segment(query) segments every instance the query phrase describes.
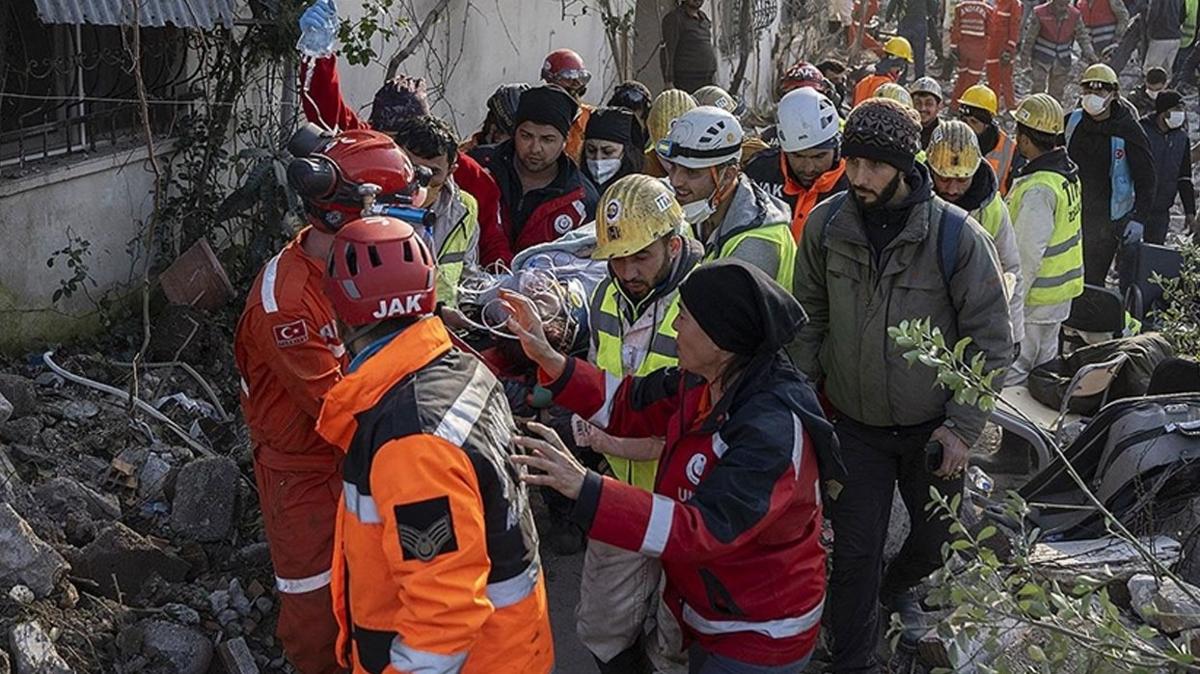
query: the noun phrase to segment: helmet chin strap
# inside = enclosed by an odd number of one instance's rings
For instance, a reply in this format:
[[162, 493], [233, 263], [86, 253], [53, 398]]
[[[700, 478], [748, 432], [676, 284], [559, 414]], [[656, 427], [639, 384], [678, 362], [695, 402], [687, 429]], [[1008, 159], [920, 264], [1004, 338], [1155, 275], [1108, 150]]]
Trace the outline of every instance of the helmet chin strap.
[[[736, 180], [731, 181], [727, 187], [722, 188], [720, 174], [717, 172], [716, 167], [709, 167], [715, 186], [713, 194], [708, 199], [713, 209], [717, 209], [722, 202], [731, 194], [736, 186]], [[732, 167], [726, 167], [725, 172]]]

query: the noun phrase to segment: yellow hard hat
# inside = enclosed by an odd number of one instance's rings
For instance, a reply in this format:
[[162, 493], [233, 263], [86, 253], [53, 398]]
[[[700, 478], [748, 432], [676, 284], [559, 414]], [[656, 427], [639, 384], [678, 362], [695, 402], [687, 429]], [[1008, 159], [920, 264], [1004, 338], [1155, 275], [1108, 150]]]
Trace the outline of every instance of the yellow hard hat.
[[958, 120], [950, 120], [941, 122], [931, 135], [930, 143], [926, 151], [928, 167], [936, 174], [944, 178], [970, 178], [976, 173], [982, 160], [981, 153], [976, 134], [965, 122]]
[[599, 203], [596, 230], [597, 243], [591, 259], [606, 260], [628, 256], [644, 249], [655, 241], [669, 234], [679, 232], [684, 222], [684, 214], [670, 187], [664, 181], [642, 174], [632, 174], [619, 179], [606, 190]]
[[1091, 83], [1093, 82], [1106, 84], [1115, 87], [1120, 86], [1116, 72], [1108, 65], [1101, 63], [1097, 63], [1087, 67], [1083, 72], [1080, 80], [1081, 84]]
[[736, 114], [738, 103], [730, 94], [720, 87], [715, 85], [708, 85], [698, 89], [693, 93], [693, 97], [698, 105], [704, 105], [716, 107]]
[[983, 84], [977, 84], [967, 88], [959, 99], [957, 103], [967, 105], [985, 110], [995, 116], [998, 112], [998, 98], [994, 91], [989, 87]]
[[1014, 116], [1018, 124], [1040, 132], [1057, 135], [1064, 132], [1064, 113], [1061, 105], [1057, 100], [1045, 93], [1038, 93], [1030, 96], [1021, 101], [1016, 110]]
[[908, 107], [913, 107], [913, 103], [911, 95], [904, 87], [896, 83], [890, 82], [886, 82], [877, 88], [873, 97], [889, 99], [896, 101]]
[[884, 45], [883, 50], [885, 54], [903, 59], [910, 63], [914, 63], [914, 54], [913, 49], [909, 41], [903, 37], [897, 36], [889, 39]]
[[687, 92], [677, 89], [670, 89], [662, 92], [653, 101], [647, 119], [647, 125], [650, 133], [651, 147], [653, 147], [669, 133], [671, 122], [686, 112], [699, 106], [696, 100]]

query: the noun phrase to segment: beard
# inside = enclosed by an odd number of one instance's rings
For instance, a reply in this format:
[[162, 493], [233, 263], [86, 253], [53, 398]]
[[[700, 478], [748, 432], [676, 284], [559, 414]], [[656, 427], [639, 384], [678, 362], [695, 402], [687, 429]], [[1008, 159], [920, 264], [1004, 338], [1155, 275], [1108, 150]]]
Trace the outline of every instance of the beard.
[[858, 189], [852, 186], [851, 195], [855, 200], [861, 210], [867, 210], [884, 209], [894, 196], [899, 188], [903, 175], [898, 171], [894, 177], [880, 193], [874, 193], [876, 198], [872, 199], [868, 204], [860, 195]]

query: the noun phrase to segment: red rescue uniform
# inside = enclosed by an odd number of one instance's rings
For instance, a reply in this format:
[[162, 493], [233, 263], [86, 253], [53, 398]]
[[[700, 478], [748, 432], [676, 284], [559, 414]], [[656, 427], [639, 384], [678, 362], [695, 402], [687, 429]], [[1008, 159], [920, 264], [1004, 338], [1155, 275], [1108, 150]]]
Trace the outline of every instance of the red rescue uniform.
[[988, 4], [980, 0], [966, 0], [955, 5], [950, 37], [951, 51], [957, 55], [957, 71], [952, 100], [957, 101], [966, 89], [978, 83], [984, 76], [987, 57], [987, 32], [993, 16], [993, 8]]
[[277, 634], [289, 659], [299, 671], [310, 674], [344, 671], [336, 663], [334, 647], [337, 630], [332, 611], [329, 586], [335, 521], [341, 489], [341, 452], [316, 434], [315, 425], [325, 393], [341, 378], [345, 351], [338, 337], [332, 308], [322, 289], [323, 262], [307, 254], [302, 248], [308, 229], [267, 263], [252, 286], [235, 334], [235, 360], [241, 376], [241, 403], [253, 447], [255, 473], [262, 513], [280, 598]]
[[345, 497], [339, 509], [333, 570], [334, 608], [340, 628], [337, 650], [339, 661], [361, 674], [547, 674], [555, 665], [545, 589], [528, 492], [509, 460], [514, 424], [501, 384], [478, 359], [454, 349], [441, 320], [430, 316], [370, 346], [351, 364], [348, 375], [328, 393], [318, 426], [321, 435], [346, 451], [343, 490]]
[[1013, 65], [1016, 60], [1018, 44], [1021, 38], [1022, 6], [1018, 0], [996, 0], [988, 30], [986, 72], [988, 85], [997, 94], [1000, 110], [1005, 110], [1016, 105], [1016, 97], [1013, 82]]
[[855, 85], [852, 105], [856, 106], [863, 101], [873, 97], [877, 89], [885, 83], [896, 82], [897, 78], [889, 74], [883, 75], [877, 74], [873, 74], [864, 77]]

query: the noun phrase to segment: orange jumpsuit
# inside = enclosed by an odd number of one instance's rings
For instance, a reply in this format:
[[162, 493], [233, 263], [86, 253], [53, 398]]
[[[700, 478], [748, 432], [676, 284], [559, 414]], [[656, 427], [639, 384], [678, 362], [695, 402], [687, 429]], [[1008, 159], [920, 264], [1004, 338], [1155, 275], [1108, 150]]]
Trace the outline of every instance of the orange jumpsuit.
[[[988, 30], [986, 74], [988, 84], [997, 95], [999, 103], [999, 110], [1003, 111], [1016, 105], [1017, 100], [1013, 83], [1013, 65], [1016, 60], [1018, 43], [1021, 38], [1022, 6], [1018, 0], [996, 0]], [[1003, 57], [1007, 53], [1007, 63]]]
[[547, 674], [554, 668], [554, 651], [537, 539], [526, 487], [509, 461], [514, 424], [501, 384], [478, 359], [453, 348], [442, 320], [430, 316], [365, 349], [350, 365], [346, 377], [328, 392], [317, 428], [321, 435], [346, 451], [342, 502], [338, 515], [332, 580], [335, 611], [340, 629], [337, 650], [339, 661], [359, 673]]
[[322, 290], [322, 261], [305, 254], [302, 245], [307, 229], [268, 262], [252, 286], [236, 330], [234, 348], [237, 367], [241, 375], [241, 404], [252, 442], [257, 488], [280, 598], [277, 634], [290, 661], [303, 674], [320, 674], [345, 671], [336, 664], [334, 648], [336, 633], [329, 588], [336, 511], [341, 491], [341, 452], [318, 436], [314, 428], [324, 395], [341, 377], [345, 349], [338, 338], [332, 309]]
[[984, 77], [987, 54], [987, 29], [992, 20], [993, 11], [990, 5], [980, 0], [965, 0], [955, 5], [950, 37], [951, 51], [957, 55], [957, 72], [951, 100], [956, 102], [967, 88], [976, 84]]
[[565, 154], [582, 167], [586, 127], [590, 118], [593, 107], [587, 104], [580, 103], [578, 113], [567, 134]]
[[873, 74], [864, 77], [858, 81], [854, 88], [852, 105], [856, 106], [863, 101], [871, 98], [882, 84], [896, 81], [896, 79], [890, 75]]

